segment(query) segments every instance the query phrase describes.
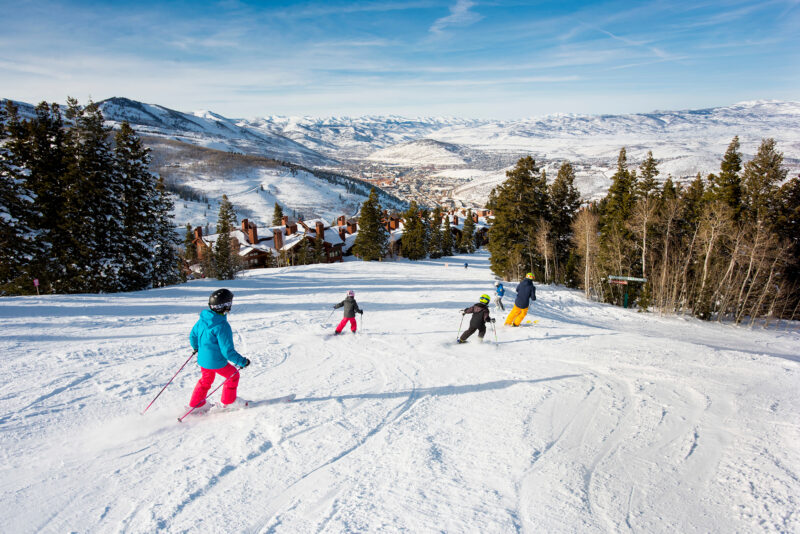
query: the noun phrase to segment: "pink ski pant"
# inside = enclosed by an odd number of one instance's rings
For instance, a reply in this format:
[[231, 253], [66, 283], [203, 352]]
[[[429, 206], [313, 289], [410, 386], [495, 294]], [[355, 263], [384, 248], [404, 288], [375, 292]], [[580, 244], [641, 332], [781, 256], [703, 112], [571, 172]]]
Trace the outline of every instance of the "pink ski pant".
[[233, 377], [223, 385], [221, 400], [222, 404], [229, 404], [235, 401], [237, 393], [237, 389], [240, 376], [237, 369], [232, 364], [228, 364], [224, 367], [219, 369], [209, 369], [201, 368], [202, 375], [193, 392], [190, 402], [190, 407], [198, 407], [204, 405], [207, 394], [214, 382], [217, 374], [225, 378]]
[[343, 318], [337, 327], [336, 330], [337, 333], [341, 333], [347, 323], [350, 322], [351, 324], [351, 331], [355, 333], [357, 329], [356, 321], [355, 318]]

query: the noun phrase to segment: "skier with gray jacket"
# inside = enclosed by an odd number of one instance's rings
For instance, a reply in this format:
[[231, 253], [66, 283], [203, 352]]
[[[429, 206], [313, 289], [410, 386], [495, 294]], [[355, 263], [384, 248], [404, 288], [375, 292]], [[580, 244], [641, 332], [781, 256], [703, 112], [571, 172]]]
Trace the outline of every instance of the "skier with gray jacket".
[[357, 327], [355, 318], [355, 314], [358, 313], [363, 315], [363, 310], [360, 309], [354, 297], [354, 290], [348, 291], [346, 299], [332, 307], [335, 309], [344, 307], [344, 315], [342, 320], [337, 327], [334, 335], [339, 335], [347, 323], [350, 322], [352, 332], [356, 334]]

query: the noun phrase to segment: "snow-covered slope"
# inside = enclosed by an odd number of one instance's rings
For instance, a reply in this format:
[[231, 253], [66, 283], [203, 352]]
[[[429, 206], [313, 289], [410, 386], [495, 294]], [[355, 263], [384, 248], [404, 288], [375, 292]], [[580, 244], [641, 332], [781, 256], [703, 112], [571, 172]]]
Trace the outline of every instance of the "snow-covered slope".
[[419, 165], [425, 166], [432, 165], [461, 166], [467, 162], [458, 154], [458, 147], [453, 145], [428, 139], [422, 139], [378, 150], [372, 153], [367, 160], [382, 162], [390, 164]]
[[264, 156], [299, 164], [316, 165], [335, 165], [335, 161], [289, 139], [273, 132], [255, 130], [237, 125], [235, 120], [226, 118], [208, 111], [201, 111], [194, 114], [183, 113], [156, 105], [143, 103], [124, 98], [115, 97], [99, 103], [105, 119], [113, 124], [128, 121], [140, 135], [160, 136], [219, 150]]
[[[797, 497], [800, 493], [800, 356], [797, 324], [752, 330], [679, 318], [664, 318], [584, 301], [580, 293], [541, 285], [528, 322], [519, 328], [490, 330], [484, 344], [455, 345], [461, 310], [493, 286], [485, 254], [421, 262], [346, 263], [247, 272], [241, 279], [224, 283], [208, 280], [132, 294], [0, 298], [0, 342], [6, 379], [0, 387], [0, 506], [3, 532], [478, 532], [798, 532]], [[242, 374], [240, 395], [260, 401], [295, 392], [296, 402], [188, 417], [182, 425], [176, 421], [200, 373], [192, 361], [144, 416], [139, 414], [189, 356], [188, 333], [211, 291], [226, 285], [236, 294], [230, 319], [238, 350], [254, 361]], [[358, 335], [328, 336], [341, 315], [329, 309], [351, 288], [364, 312]]]

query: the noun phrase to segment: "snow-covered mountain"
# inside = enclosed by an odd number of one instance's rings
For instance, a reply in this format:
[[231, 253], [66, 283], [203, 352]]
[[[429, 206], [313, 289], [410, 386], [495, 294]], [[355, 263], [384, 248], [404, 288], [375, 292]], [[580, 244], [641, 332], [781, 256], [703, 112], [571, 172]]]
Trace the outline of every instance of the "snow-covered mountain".
[[[192, 358], [144, 416], [141, 412], [190, 356], [189, 331], [220, 281], [199, 280], [162, 289], [120, 294], [7, 297], [0, 299], [0, 348], [7, 377], [0, 395], [0, 531], [17, 534], [48, 532], [232, 532], [291, 533], [410, 532], [417, 533], [798, 532], [800, 483], [800, 361], [797, 323], [750, 329], [678, 317], [664, 317], [586, 301], [580, 292], [540, 285], [527, 322], [517, 329], [501, 326], [505, 315], [495, 310], [497, 337], [491, 326], [482, 345], [474, 334], [466, 345], [455, 345], [461, 310], [494, 287], [486, 253], [482, 253], [420, 262], [351, 262], [248, 271], [226, 285], [235, 295], [229, 321], [237, 350], [253, 362], [241, 372], [239, 395], [258, 402], [296, 393], [293, 403], [264, 403], [237, 411], [214, 410], [177, 422], [201, 373]], [[357, 335], [329, 336], [342, 313], [330, 310], [352, 288], [362, 309]]]
[[164, 137], [219, 150], [264, 156], [276, 159], [304, 165], [335, 165], [336, 161], [320, 154], [278, 133], [239, 126], [236, 120], [226, 118], [209, 111], [201, 111], [189, 114], [152, 104], [147, 104], [124, 98], [117, 97], [98, 102], [106, 120], [113, 124], [128, 121], [140, 135]]

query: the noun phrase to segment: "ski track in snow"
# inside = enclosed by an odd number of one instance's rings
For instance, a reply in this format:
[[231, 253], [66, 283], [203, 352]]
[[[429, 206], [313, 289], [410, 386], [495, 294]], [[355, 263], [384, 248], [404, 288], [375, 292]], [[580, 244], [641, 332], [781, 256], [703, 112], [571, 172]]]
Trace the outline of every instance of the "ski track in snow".
[[[174, 532], [219, 531], [263, 533], [310, 532], [797, 532], [800, 488], [800, 401], [797, 397], [800, 335], [796, 324], [765, 330], [704, 323], [692, 319], [643, 314], [585, 301], [578, 292], [541, 285], [524, 327], [488, 329], [485, 343], [454, 344], [461, 310], [493, 284], [485, 254], [431, 261], [337, 264], [251, 271], [233, 282], [195, 281], [181, 286], [128, 294], [4, 298], [0, 302], [0, 344], [9, 378], [0, 388], [0, 515], [3, 532]], [[258, 404], [242, 410], [191, 415], [176, 423], [200, 373], [191, 361], [145, 415], [139, 414], [190, 354], [187, 335], [212, 290], [225, 285], [236, 294], [230, 321], [238, 350], [254, 362], [241, 374], [240, 395], [258, 402], [296, 393], [294, 402]], [[359, 333], [329, 336], [342, 315], [330, 307], [352, 288], [365, 316], [358, 316]], [[513, 303], [513, 283], [504, 302]]]

